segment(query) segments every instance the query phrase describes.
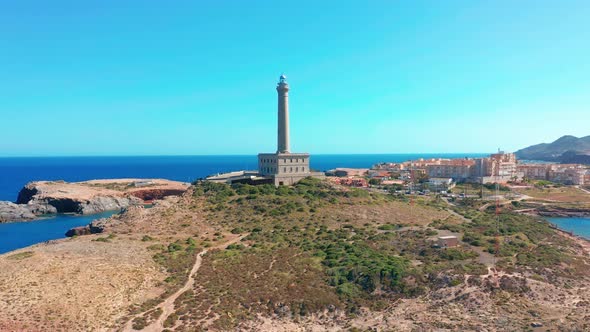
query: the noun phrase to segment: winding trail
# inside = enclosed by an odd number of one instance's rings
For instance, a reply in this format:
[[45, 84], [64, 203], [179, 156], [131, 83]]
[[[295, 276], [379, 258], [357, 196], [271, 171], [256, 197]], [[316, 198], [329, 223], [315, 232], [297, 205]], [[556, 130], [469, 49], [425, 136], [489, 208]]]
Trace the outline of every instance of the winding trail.
[[193, 287], [195, 283], [195, 276], [202, 263], [202, 257], [210, 250], [223, 249], [230, 245], [240, 241], [242, 239], [249, 234], [238, 236], [236, 236], [228, 241], [213, 247], [205, 249], [198, 253], [195, 263], [192, 268], [185, 284], [177, 291], [155, 307], [136, 315], [127, 322], [122, 330], [124, 332], [128, 332], [137, 331], [132, 327], [134, 318], [143, 316], [147, 312], [158, 308], [162, 309], [162, 313], [156, 321], [142, 329], [141, 331], [152, 332], [158, 332], [164, 330], [164, 322], [174, 311], [175, 307], [174, 303], [177, 298], [182, 294]]

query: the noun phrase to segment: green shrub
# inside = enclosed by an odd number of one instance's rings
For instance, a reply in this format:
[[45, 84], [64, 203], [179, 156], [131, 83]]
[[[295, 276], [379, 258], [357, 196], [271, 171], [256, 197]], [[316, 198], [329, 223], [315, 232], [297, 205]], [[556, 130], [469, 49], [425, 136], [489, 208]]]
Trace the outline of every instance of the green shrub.
[[[317, 249], [326, 255], [322, 263], [328, 268], [327, 272], [338, 285], [342, 285], [345, 282], [353, 283], [359, 287], [367, 293], [371, 293], [378, 287], [384, 290], [391, 290], [398, 289], [401, 283], [401, 279], [409, 263], [405, 259], [384, 254], [363, 244], [342, 242], [338, 241], [319, 244]], [[349, 293], [350, 286], [346, 286], [341, 292]]]
[[246, 247], [242, 244], [231, 244], [226, 247], [227, 250], [241, 250], [245, 248]]
[[168, 246], [168, 252], [172, 253], [183, 249], [182, 245], [181, 245], [178, 243], [170, 243]]
[[135, 330], [140, 330], [144, 329], [147, 325], [147, 321], [145, 317], [137, 317], [133, 319], [132, 324], [132, 328]]
[[145, 242], [155, 240], [152, 237], [148, 235], [144, 235], [141, 240], [141, 241]]
[[396, 226], [391, 224], [384, 224], [377, 227], [380, 230], [392, 230], [396, 228]]
[[232, 234], [240, 234], [244, 232], [245, 231], [241, 228], [237, 227], [238, 228], [233, 228], [231, 231]]
[[474, 258], [478, 256], [476, 252], [455, 248], [449, 248], [441, 250], [439, 255], [442, 259], [449, 260], [465, 260], [470, 258]]

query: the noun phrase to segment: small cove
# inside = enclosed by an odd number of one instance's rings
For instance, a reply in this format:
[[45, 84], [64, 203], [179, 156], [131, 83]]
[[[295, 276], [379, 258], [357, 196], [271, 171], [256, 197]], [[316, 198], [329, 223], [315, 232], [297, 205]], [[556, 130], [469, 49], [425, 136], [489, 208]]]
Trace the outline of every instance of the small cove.
[[0, 254], [4, 253], [46, 241], [65, 238], [65, 232], [74, 227], [84, 226], [97, 219], [109, 217], [120, 211], [109, 211], [90, 215], [82, 215], [60, 214], [28, 222], [22, 222], [0, 223]]

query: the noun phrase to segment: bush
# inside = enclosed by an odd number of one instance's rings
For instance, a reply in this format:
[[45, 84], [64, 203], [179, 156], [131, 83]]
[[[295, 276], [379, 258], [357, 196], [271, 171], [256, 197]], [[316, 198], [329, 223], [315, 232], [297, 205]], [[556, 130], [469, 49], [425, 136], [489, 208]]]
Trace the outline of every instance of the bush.
[[140, 330], [144, 329], [147, 325], [147, 321], [145, 317], [137, 317], [133, 319], [132, 324], [132, 328], [135, 330]]
[[349, 299], [358, 297], [360, 292], [359, 288], [354, 284], [346, 281], [336, 287], [336, 290], [337, 294], [345, 298]]
[[469, 251], [464, 250], [456, 248], [446, 248], [448, 249], [441, 250], [439, 256], [444, 259], [449, 260], [464, 260], [477, 257], [478, 256], [475, 252]]
[[397, 227], [395, 225], [389, 224], [384, 224], [377, 227], [380, 230], [393, 230]]
[[[367, 293], [371, 293], [378, 288], [385, 290], [401, 289], [401, 280], [408, 265], [407, 260], [397, 257], [384, 254], [363, 244], [340, 241], [338, 242], [329, 242], [325, 244], [320, 244], [317, 249], [326, 255], [322, 263], [328, 267], [327, 273], [332, 276], [333, 283], [338, 287], [346, 282], [354, 284]], [[343, 286], [341, 290], [342, 294], [349, 294], [352, 290], [350, 286]]]
[[144, 235], [141, 240], [141, 241], [145, 242], [155, 240], [152, 237], [148, 235]]
[[246, 247], [242, 244], [231, 244], [226, 247], [227, 250], [241, 250], [245, 248]]
[[170, 243], [168, 246], [168, 252], [172, 253], [183, 249], [182, 245], [181, 245], [178, 243]]
[[[486, 189], [491, 190], [496, 190], [496, 183], [487, 183], [483, 185]], [[504, 185], [499, 184], [498, 187], [499, 190], [502, 191], [510, 191], [510, 188]]]
[[462, 241], [474, 246], [481, 246], [483, 245], [481, 236], [473, 232], [465, 232]]
[[233, 228], [231, 231], [232, 234], [241, 234], [244, 230], [242, 228], [236, 227], [238, 228]]

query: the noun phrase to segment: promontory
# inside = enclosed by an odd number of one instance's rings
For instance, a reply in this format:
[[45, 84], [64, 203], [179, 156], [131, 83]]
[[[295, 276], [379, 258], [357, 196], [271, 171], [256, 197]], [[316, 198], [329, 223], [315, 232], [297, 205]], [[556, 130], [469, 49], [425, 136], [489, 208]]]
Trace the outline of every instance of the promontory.
[[0, 222], [15, 221], [28, 221], [43, 215], [59, 213], [92, 214], [107, 211], [124, 209], [132, 205], [139, 205], [171, 195], [180, 195], [188, 188], [189, 184], [181, 182], [159, 179], [110, 179], [106, 180], [94, 180], [81, 182], [49, 181], [30, 182], [21, 189], [15, 202], [0, 201]]

